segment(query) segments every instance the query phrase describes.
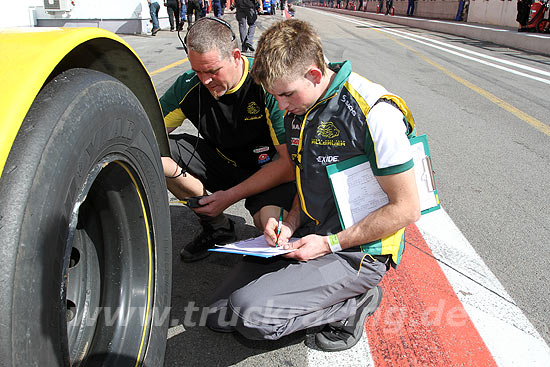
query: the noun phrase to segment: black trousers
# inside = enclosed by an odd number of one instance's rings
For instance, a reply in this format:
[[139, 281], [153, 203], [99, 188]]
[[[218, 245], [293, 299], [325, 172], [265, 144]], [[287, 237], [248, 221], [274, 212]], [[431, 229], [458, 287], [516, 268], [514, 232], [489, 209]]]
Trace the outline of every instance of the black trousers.
[[[171, 30], [174, 30], [174, 24], [176, 28], [176, 29], [180, 29], [180, 10], [177, 2], [167, 2], [166, 7], [167, 5], [167, 10], [169, 18], [170, 26]], [[175, 17], [175, 22], [174, 20]]]

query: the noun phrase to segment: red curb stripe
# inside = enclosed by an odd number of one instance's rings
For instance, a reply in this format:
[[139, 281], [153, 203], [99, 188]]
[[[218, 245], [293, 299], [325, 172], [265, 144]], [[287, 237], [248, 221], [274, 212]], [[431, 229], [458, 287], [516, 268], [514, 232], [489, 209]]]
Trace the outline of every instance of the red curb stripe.
[[435, 259], [431, 258], [432, 253], [416, 226], [411, 224], [406, 230], [406, 241], [411, 243], [419, 249], [407, 244], [403, 256], [402, 261], [397, 270], [390, 270], [381, 283], [384, 292], [384, 296], [380, 307], [375, 314], [366, 320], [366, 329], [371, 353], [376, 366], [496, 366], [495, 361]]

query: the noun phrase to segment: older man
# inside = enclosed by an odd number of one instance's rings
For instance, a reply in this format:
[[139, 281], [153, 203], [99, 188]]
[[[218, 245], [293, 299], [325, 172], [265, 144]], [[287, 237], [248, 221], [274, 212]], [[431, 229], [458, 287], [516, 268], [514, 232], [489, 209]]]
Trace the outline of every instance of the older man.
[[225, 208], [246, 197], [245, 206], [253, 217], [256, 225], [263, 230], [269, 217], [278, 217], [281, 207], [288, 211], [291, 207], [295, 190], [288, 152], [286, 148], [282, 114], [274, 97], [253, 81], [249, 73], [252, 61], [241, 54], [235, 35], [227, 22], [217, 18], [202, 18], [193, 25], [186, 36], [186, 45], [192, 70], [182, 74], [160, 99], [168, 133], [188, 119], [198, 130], [198, 135], [183, 134], [170, 136], [172, 157], [163, 157], [163, 165], [169, 190], [180, 199], [205, 195], [207, 189], [211, 194], [199, 200], [201, 207], [194, 209], [203, 227], [203, 232], [181, 250], [182, 260], [188, 262], [199, 260], [210, 254], [206, 251], [217, 244], [235, 241], [234, 224], [223, 215]]

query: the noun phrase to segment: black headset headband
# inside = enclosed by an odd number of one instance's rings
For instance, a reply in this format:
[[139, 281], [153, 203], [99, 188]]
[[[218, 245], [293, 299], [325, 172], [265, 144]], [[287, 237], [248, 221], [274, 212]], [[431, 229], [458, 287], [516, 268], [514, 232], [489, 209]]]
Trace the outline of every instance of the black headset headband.
[[233, 42], [236, 38], [236, 37], [229, 23], [222, 19], [214, 17], [203, 17], [198, 20], [188, 29], [186, 34], [182, 43], [185, 51], [188, 56], [187, 38], [189, 34], [189, 33], [194, 26], [200, 22], [208, 20], [215, 21], [222, 24], [228, 28], [230, 30], [231, 34], [231, 42]]

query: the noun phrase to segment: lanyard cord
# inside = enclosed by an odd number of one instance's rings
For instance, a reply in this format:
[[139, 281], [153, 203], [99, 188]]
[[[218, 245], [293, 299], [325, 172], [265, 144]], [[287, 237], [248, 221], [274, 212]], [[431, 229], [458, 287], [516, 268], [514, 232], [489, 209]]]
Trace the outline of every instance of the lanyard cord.
[[201, 94], [200, 87], [201, 83], [199, 80], [198, 89], [198, 115], [197, 130], [197, 134], [195, 142], [192, 153], [186, 165], [182, 164], [184, 163], [181, 157], [182, 157], [181, 152], [181, 148], [179, 144], [176, 144], [178, 151], [178, 160], [177, 165], [181, 168], [181, 172], [176, 175], [172, 176], [165, 176], [165, 178], [173, 179], [183, 175], [186, 178], [187, 169], [192, 159], [194, 158], [196, 151], [200, 138], [201, 114], [201, 102], [200, 104], [201, 97], [200, 92]]

